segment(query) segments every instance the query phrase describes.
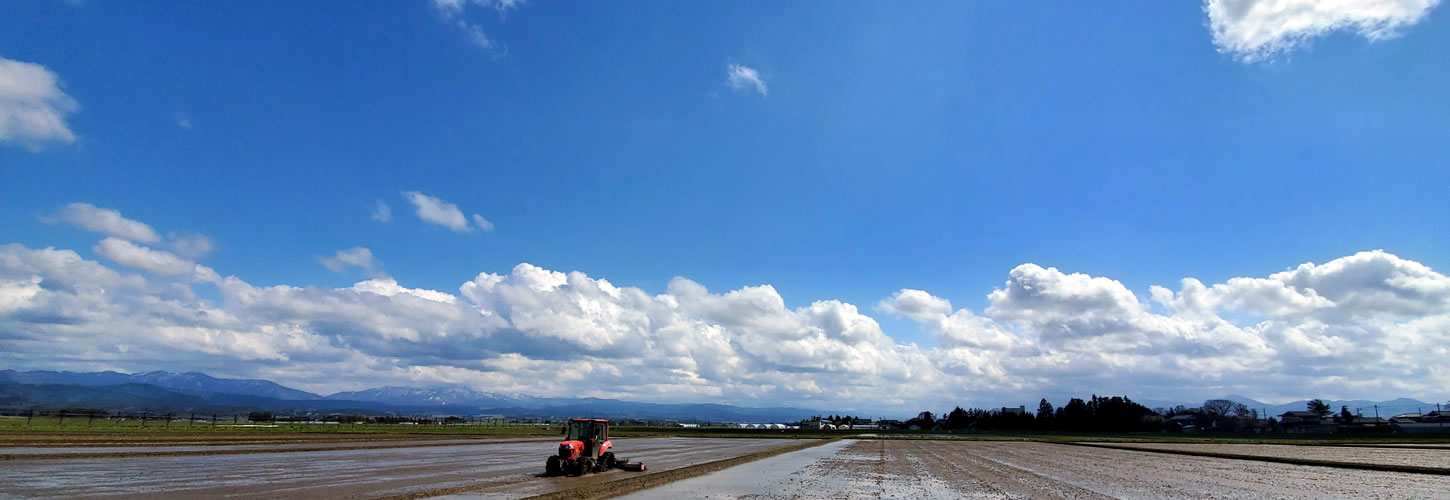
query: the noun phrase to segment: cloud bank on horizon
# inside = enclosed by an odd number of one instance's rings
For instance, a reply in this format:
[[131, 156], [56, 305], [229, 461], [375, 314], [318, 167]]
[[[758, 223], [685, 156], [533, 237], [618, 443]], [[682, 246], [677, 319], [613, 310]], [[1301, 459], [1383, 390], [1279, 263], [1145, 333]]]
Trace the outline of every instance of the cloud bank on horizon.
[[[88, 259], [71, 249], [0, 245], [0, 330], [8, 343], [0, 358], [7, 368], [139, 371], [158, 368], [266, 378], [310, 390], [334, 391], [376, 385], [460, 383], [493, 390], [551, 395], [573, 394], [649, 401], [726, 401], [739, 404], [825, 406], [868, 409], [906, 409], [949, 401], [1029, 401], [1041, 396], [1113, 392], [1144, 398], [1201, 398], [1236, 392], [1266, 399], [1379, 397], [1387, 394], [1439, 399], [1450, 353], [1450, 279], [1425, 265], [1376, 249], [1318, 264], [1308, 263], [1265, 277], [1238, 277], [1210, 285], [1186, 277], [1173, 289], [1154, 285], [1142, 297], [1116, 280], [1027, 263], [1011, 269], [1003, 286], [987, 293], [988, 307], [977, 313], [923, 290], [902, 289], [871, 307], [875, 313], [906, 318], [936, 335], [935, 347], [898, 343], [866, 309], [827, 298], [794, 309], [768, 284], [715, 293], [686, 278], [674, 278], [660, 295], [575, 271], [563, 272], [522, 263], [506, 273], [480, 272], [452, 291], [409, 288], [380, 274], [346, 288], [253, 284], [148, 244], [155, 231], [113, 210], [75, 203], [62, 209], [62, 221], [105, 235], [93, 251], [109, 263]], [[359, 246], [318, 260], [335, 271], [352, 265], [374, 273], [373, 253]], [[200, 286], [215, 286], [218, 301], [197, 294]]]

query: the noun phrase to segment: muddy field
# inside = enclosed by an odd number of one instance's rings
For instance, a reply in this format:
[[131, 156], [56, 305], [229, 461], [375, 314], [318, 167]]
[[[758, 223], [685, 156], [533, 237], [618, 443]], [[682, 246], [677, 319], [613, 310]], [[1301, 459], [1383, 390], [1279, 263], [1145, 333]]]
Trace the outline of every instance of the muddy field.
[[1450, 468], [1450, 449], [1434, 450], [1390, 447], [1367, 447], [1363, 446], [1349, 447], [1276, 445], [1262, 444], [1192, 444], [1170, 443], [1113, 443], [1114, 446], [1150, 449], [1198, 451], [1241, 455], [1291, 458], [1353, 463], [1365, 463], [1427, 467]]
[[840, 442], [770, 458], [637, 493], [625, 498], [648, 499], [697, 498], [1183, 498], [1442, 498], [1450, 491], [1450, 476], [1378, 472], [1194, 457], [1027, 442], [920, 441], [865, 440]]
[[462, 439], [439, 439], [360, 441], [356, 440], [307, 442], [281, 442], [261, 444], [206, 444], [164, 445], [152, 444], [141, 446], [124, 445], [120, 446], [0, 446], [0, 456], [12, 459], [32, 456], [43, 458], [53, 455], [88, 455], [96, 457], [118, 456], [169, 453], [203, 455], [209, 454], [216, 455], [249, 452], [345, 449], [405, 448], [414, 447], [472, 445], [527, 442], [541, 442], [556, 443], [558, 438], [466, 438]]
[[[188, 498], [234, 496], [264, 498], [361, 498], [423, 492], [454, 487], [470, 487], [470, 494], [485, 497], [516, 498], [626, 477], [634, 473], [619, 471], [573, 478], [540, 478], [545, 458], [556, 450], [557, 438], [537, 441], [439, 446], [436, 440], [419, 441], [414, 447], [396, 447], [400, 442], [387, 442], [388, 448], [163, 457], [11, 460], [0, 463], [0, 497], [49, 497], [112, 496], [142, 498]], [[646, 460], [651, 473], [797, 444], [798, 440], [670, 438], [639, 439], [615, 439], [619, 456]], [[145, 451], [163, 451], [167, 448], [148, 447]]]
[[[842, 440], [745, 464], [635, 493], [633, 498], [1208, 498], [1443, 498], [1450, 490], [1450, 476], [1366, 471], [1030, 442], [891, 440]], [[456, 439], [372, 442], [363, 450], [354, 442], [303, 445], [299, 443], [68, 448], [91, 453], [177, 452], [187, 456], [65, 458], [46, 457], [63, 449], [29, 446], [0, 448], [0, 454], [32, 453], [35, 457], [0, 461], [0, 498], [104, 496], [142, 498], [250, 497], [361, 498], [462, 489], [449, 498], [516, 498], [639, 476], [622, 470], [575, 478], [539, 478], [544, 458], [554, 451], [556, 438], [517, 438], [486, 441]], [[616, 440], [620, 455], [646, 461], [653, 473], [795, 445], [803, 441], [776, 439], [630, 438]], [[1437, 449], [1152, 443], [1132, 445], [1245, 454], [1289, 453], [1302, 458], [1366, 460], [1442, 467], [1449, 453]]]

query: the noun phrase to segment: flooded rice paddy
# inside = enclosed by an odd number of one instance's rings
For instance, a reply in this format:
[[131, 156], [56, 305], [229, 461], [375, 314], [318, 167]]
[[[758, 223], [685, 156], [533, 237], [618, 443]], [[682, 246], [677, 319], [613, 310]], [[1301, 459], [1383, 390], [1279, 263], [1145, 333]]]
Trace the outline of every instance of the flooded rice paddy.
[[[772, 458], [646, 490], [624, 497], [637, 499], [710, 498], [792, 499], [797, 498], [1122, 498], [1145, 499], [1176, 498], [1443, 498], [1450, 490], [1450, 476], [1381, 472], [1185, 456], [1028, 442], [865, 440], [845, 441]], [[1440, 450], [1417, 450], [1434, 455]]]
[[[637, 492], [627, 498], [650, 499], [707, 498], [1444, 498], [1450, 490], [1450, 476], [1357, 470], [1029, 442], [894, 440], [843, 440], [767, 458]], [[33, 452], [35, 458], [0, 461], [0, 497], [238, 498], [365, 498], [455, 490], [451, 498], [519, 498], [632, 477], [639, 473], [616, 471], [580, 477], [539, 477], [545, 458], [554, 451], [555, 438], [486, 442], [459, 440], [386, 441], [378, 449], [302, 449], [290, 444], [269, 445], [145, 447], [144, 451], [197, 451], [197, 455], [157, 457], [44, 458], [55, 449], [9, 448], [7, 453]], [[798, 444], [799, 440], [769, 439], [644, 438], [615, 440], [620, 456], [647, 462], [650, 474]], [[1450, 450], [1312, 446], [1179, 444], [1153, 443], [1152, 447], [1309, 458], [1428, 465], [1444, 464]], [[95, 448], [97, 454], [129, 452], [135, 448]]]

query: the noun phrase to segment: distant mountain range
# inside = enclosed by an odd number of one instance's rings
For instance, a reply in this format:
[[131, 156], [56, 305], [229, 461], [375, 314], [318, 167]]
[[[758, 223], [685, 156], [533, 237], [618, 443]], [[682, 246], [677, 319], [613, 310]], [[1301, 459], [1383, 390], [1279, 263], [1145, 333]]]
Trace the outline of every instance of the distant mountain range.
[[[1386, 418], [1399, 414], [1434, 410], [1437, 405], [1407, 398], [1399, 398], [1385, 401], [1355, 400], [1323, 400], [1335, 413], [1339, 412], [1342, 407], [1347, 407], [1351, 412], [1371, 417], [1375, 415], [1377, 405], [1379, 416]], [[1306, 411], [1309, 400], [1303, 400], [1280, 404], [1270, 404], [1239, 395], [1230, 395], [1217, 399], [1223, 399], [1243, 404], [1252, 409], [1259, 410], [1261, 415], [1277, 416], [1289, 411]], [[1149, 408], [1172, 408], [1179, 405], [1192, 408], [1201, 406], [1203, 402], [1180, 402], [1149, 400], [1138, 401]]]
[[[258, 410], [285, 413], [351, 413], [405, 415], [489, 415], [544, 418], [590, 417], [691, 422], [789, 422], [828, 412], [790, 407], [755, 408], [718, 404], [657, 404], [593, 398], [549, 398], [524, 394], [481, 391], [459, 386], [411, 387], [392, 386], [324, 395], [293, 389], [265, 380], [219, 378], [196, 372], [176, 373], [161, 371], [133, 373], [0, 370], [0, 410], [39, 408], [85, 407], [127, 411], [185, 411], [228, 413]], [[1381, 417], [1436, 408], [1434, 404], [1405, 398], [1384, 401], [1350, 400], [1325, 400], [1336, 413], [1344, 405], [1354, 412], [1373, 417], [1376, 404]], [[1221, 399], [1238, 402], [1272, 416], [1306, 409], [1307, 400], [1274, 405], [1231, 394]], [[1199, 407], [1203, 402], [1134, 400], [1150, 408]]]
[[127, 374], [110, 371], [82, 373], [59, 371], [35, 371], [19, 372], [12, 370], [0, 370], [0, 381], [33, 384], [73, 385], [91, 387], [127, 384], [143, 384], [185, 392], [230, 394], [265, 397], [283, 400], [316, 400], [325, 398], [316, 394], [293, 389], [265, 380], [237, 379], [221, 379], [197, 372], [175, 373], [163, 371], [156, 371]]
[[386, 387], [339, 393], [325, 396], [293, 389], [266, 380], [224, 379], [197, 372], [177, 373], [158, 371], [129, 374], [114, 372], [77, 373], [73, 372], [0, 370], [0, 409], [83, 407], [130, 411], [159, 411], [235, 413], [258, 410], [286, 413], [355, 413], [405, 415], [487, 415], [546, 418], [588, 417], [693, 422], [788, 422], [824, 413], [814, 410], [784, 407], [755, 408], [718, 404], [657, 404], [593, 398], [546, 398], [523, 394], [488, 392], [457, 386], [419, 387]]
[[467, 406], [483, 408], [519, 406], [527, 407], [540, 399], [531, 395], [508, 393], [485, 392], [462, 387], [415, 387], [387, 386], [359, 391], [341, 392], [326, 396], [327, 399], [375, 402], [396, 405], [425, 406], [439, 405], [444, 406]]

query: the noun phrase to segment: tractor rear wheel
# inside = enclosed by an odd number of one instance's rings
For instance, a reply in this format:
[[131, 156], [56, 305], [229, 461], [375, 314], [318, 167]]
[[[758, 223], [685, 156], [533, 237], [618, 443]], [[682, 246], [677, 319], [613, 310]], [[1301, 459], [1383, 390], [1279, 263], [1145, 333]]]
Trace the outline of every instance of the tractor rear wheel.
[[606, 469], [611, 469], [615, 468], [617, 464], [614, 456], [613, 452], [605, 452], [601, 457], [601, 465]]
[[562, 469], [559, 457], [555, 456], [551, 456], [547, 461], [545, 474], [549, 476], [555, 476], [559, 475], [563, 472]]

